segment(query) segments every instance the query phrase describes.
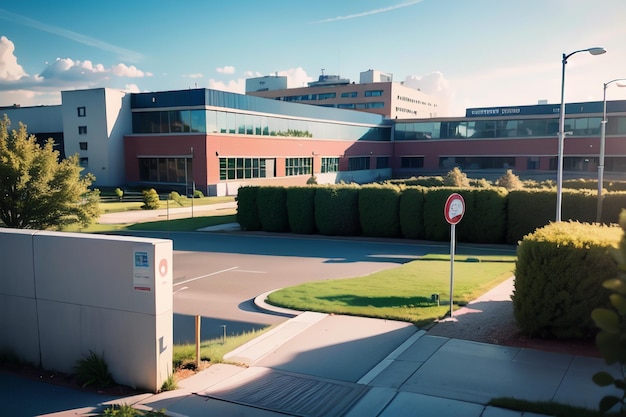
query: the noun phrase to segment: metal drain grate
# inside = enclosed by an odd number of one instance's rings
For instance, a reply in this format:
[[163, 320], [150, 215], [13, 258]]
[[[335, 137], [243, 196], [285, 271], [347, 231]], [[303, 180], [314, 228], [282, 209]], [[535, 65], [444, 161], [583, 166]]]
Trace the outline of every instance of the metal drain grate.
[[368, 390], [368, 386], [338, 381], [334, 381], [267, 369], [264, 372], [240, 383], [236, 387], [228, 384], [219, 384], [197, 394], [227, 401], [297, 416], [316, 417], [339, 417], [346, 413], [353, 404]]

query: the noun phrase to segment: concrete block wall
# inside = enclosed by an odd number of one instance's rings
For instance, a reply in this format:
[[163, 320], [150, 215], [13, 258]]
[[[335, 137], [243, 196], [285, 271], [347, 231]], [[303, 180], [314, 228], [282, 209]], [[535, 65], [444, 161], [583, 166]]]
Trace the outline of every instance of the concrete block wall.
[[173, 315], [172, 304], [172, 244], [171, 240], [130, 237], [0, 229], [0, 349], [11, 349], [24, 360], [40, 365], [44, 368], [71, 373], [77, 361], [92, 352], [104, 356], [115, 382], [156, 392], [172, 372]]

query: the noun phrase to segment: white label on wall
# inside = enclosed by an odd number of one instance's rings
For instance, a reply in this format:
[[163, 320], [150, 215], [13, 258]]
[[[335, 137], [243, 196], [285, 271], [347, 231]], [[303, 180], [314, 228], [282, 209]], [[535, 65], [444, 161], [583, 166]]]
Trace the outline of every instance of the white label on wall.
[[148, 253], [144, 251], [134, 251], [133, 281], [133, 288], [137, 291], [145, 291], [149, 292], [152, 291], [153, 283], [153, 276], [152, 278], [153, 271], [150, 265], [150, 261]]

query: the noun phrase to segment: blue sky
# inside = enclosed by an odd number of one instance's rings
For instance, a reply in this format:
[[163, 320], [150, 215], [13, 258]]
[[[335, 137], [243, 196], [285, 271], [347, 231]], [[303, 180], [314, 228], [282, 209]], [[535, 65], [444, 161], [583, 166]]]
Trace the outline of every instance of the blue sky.
[[[277, 73], [289, 76], [289, 87], [302, 86], [320, 76], [321, 70], [358, 82], [360, 72], [371, 69], [392, 73], [394, 79], [447, 100], [451, 116], [463, 115], [466, 107], [477, 107], [536, 104], [540, 99], [557, 104], [560, 100], [562, 54], [597, 46], [604, 47], [608, 53], [596, 56], [581, 52], [569, 59], [566, 71], [565, 97], [567, 102], [602, 100], [603, 82], [626, 77], [626, 1], [622, 0], [319, 0], [315, 1], [295, 0], [181, 0], [176, 2], [157, 0], [62, 0], [3, 0], [0, 4], [0, 106], [60, 104], [60, 90], [108, 87], [138, 92], [195, 88], [211, 88], [244, 93], [246, 78]], [[607, 91], [607, 100], [626, 99], [626, 89], [613, 84]]]

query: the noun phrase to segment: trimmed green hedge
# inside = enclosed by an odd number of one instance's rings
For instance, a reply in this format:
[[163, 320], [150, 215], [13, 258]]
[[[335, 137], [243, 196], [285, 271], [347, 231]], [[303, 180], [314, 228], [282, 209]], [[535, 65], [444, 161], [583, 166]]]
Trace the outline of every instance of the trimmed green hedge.
[[257, 192], [260, 187], [256, 186], [246, 186], [238, 188], [237, 201], [237, 208], [236, 219], [242, 230], [253, 231], [261, 230], [262, 226], [259, 217], [257, 202]]
[[286, 193], [286, 201], [288, 220], [290, 229], [293, 233], [304, 234], [312, 234], [317, 233], [315, 218], [315, 194], [317, 187], [308, 186], [306, 187], [288, 187]]
[[591, 310], [607, 305], [608, 293], [601, 284], [606, 280], [618, 275], [618, 267], [613, 255], [622, 234], [621, 228], [571, 222], [559, 222], [550, 224], [523, 238], [518, 247], [513, 300], [514, 314], [521, 331], [530, 336], [566, 338], [589, 338], [595, 334], [596, 329], [591, 318]]
[[340, 185], [338, 186], [318, 187], [315, 194], [315, 217], [317, 228], [321, 234], [325, 235], [344, 236], [360, 235], [360, 228], [358, 204], [359, 187], [350, 185]]
[[269, 232], [286, 232], [290, 231], [288, 219], [287, 200], [287, 193], [285, 187], [262, 187], [257, 190], [257, 203], [259, 218], [261, 224], [262, 230]]
[[391, 185], [367, 185], [360, 188], [358, 195], [358, 204], [360, 225], [363, 235], [367, 236], [386, 237], [400, 237], [399, 205], [400, 199], [400, 191], [398, 187]]
[[[263, 230], [271, 232], [289, 232], [305, 234], [318, 233], [326, 235], [347, 236], [399, 237], [437, 241], [447, 241], [450, 237], [450, 225], [444, 220], [443, 209], [449, 195], [456, 192], [462, 195], [466, 205], [464, 217], [456, 227], [458, 240], [462, 242], [501, 244], [505, 243], [515, 245], [526, 235], [554, 221], [556, 209], [556, 194], [554, 189], [530, 189], [507, 191], [497, 187], [479, 188], [427, 187], [388, 184], [363, 186], [353, 185], [343, 185], [291, 187], [268, 187], [248, 186], [239, 188], [237, 220], [243, 230]], [[593, 223], [596, 216], [597, 192], [589, 190], [568, 190], [563, 190], [563, 219]], [[604, 194], [602, 217], [604, 223], [616, 223], [621, 210], [626, 207], [626, 192]]]
[[419, 187], [407, 187], [400, 193], [399, 210], [399, 215], [400, 227], [402, 236], [412, 239], [425, 239], [424, 212], [424, 195], [426, 188]]

